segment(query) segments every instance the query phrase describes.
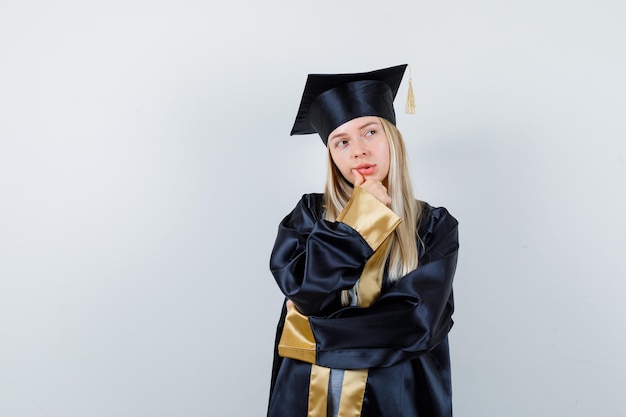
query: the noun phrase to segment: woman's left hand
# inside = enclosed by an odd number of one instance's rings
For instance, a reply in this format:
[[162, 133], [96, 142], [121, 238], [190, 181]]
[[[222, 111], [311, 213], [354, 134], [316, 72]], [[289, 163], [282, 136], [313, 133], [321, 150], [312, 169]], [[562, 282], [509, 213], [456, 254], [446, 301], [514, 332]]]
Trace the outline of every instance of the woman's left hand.
[[352, 169], [353, 173], [355, 174], [354, 185], [355, 187], [358, 186], [362, 188], [372, 195], [388, 207], [390, 207], [391, 203], [391, 198], [388, 193], [386, 187], [380, 181], [371, 179], [367, 179], [359, 172], [355, 169]]

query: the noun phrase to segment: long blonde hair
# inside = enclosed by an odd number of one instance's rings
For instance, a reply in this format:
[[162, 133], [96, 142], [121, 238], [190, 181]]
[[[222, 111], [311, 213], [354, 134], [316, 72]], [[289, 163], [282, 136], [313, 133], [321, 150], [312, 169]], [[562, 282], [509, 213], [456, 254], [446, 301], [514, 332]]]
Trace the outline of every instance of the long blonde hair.
[[[391, 236], [391, 243], [384, 258], [383, 265], [387, 264], [387, 273], [389, 281], [394, 282], [418, 267], [417, 228], [421, 214], [421, 207], [415, 199], [408, 170], [405, 145], [401, 134], [397, 127], [385, 119], [379, 118], [388, 139], [390, 151], [390, 166], [387, 181], [388, 194], [391, 198], [390, 209], [403, 220]], [[353, 186], [343, 176], [333, 161], [329, 150], [328, 155], [328, 172], [324, 196], [325, 208], [325, 220], [334, 221], [349, 200], [352, 193]], [[345, 290], [342, 295], [342, 302], [347, 305], [348, 295]], [[353, 289], [358, 299], [358, 282]], [[384, 268], [380, 268], [380, 273], [384, 274]]]

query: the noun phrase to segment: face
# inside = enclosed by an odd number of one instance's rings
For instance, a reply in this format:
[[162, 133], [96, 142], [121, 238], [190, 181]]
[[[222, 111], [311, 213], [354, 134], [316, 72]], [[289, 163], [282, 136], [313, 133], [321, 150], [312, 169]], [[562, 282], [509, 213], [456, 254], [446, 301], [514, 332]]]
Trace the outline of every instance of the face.
[[366, 116], [353, 119], [336, 128], [328, 137], [328, 147], [332, 159], [346, 180], [353, 184], [356, 176], [353, 170], [358, 171], [366, 180], [371, 179], [385, 183], [389, 172], [390, 162], [390, 154], [388, 138], [378, 117]]

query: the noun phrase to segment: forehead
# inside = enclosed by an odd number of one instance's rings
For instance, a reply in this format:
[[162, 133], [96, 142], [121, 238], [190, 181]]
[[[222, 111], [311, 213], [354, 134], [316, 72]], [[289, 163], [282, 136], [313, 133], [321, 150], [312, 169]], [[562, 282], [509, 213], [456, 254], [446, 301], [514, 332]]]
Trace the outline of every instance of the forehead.
[[329, 138], [340, 134], [349, 132], [353, 130], [359, 130], [368, 126], [372, 124], [376, 124], [380, 125], [379, 117], [375, 116], [363, 116], [361, 117], [355, 118], [348, 121], [339, 126], [334, 130], [330, 133]]

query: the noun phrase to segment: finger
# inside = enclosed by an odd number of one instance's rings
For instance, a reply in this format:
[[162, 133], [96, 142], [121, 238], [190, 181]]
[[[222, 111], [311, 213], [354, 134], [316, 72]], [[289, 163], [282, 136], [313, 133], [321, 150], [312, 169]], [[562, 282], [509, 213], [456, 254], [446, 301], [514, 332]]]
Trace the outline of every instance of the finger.
[[367, 180], [362, 186], [364, 188], [371, 194], [384, 204], [389, 207], [391, 203], [391, 198], [388, 193], [387, 189], [381, 182], [375, 181], [371, 181]]
[[363, 175], [355, 169], [352, 169], [352, 173], [353, 172], [355, 176], [354, 183], [353, 185], [356, 187], [357, 186], [361, 186], [365, 181], [365, 179]]

